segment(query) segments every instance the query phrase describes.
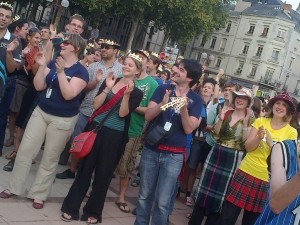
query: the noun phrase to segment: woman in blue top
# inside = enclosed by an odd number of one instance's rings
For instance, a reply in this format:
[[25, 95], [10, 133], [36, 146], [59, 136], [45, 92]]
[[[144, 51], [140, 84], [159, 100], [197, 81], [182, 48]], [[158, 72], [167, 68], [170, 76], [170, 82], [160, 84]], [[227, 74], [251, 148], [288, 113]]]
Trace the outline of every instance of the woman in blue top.
[[14, 195], [22, 195], [25, 190], [25, 183], [28, 176], [32, 161], [39, 151], [45, 140], [45, 145], [42, 159], [36, 175], [28, 194], [28, 198], [33, 199], [33, 207], [37, 209], [43, 208], [43, 203], [47, 200], [54, 178], [60, 155], [73, 130], [75, 124], [77, 120], [77, 115], [83, 94], [83, 90], [87, 85], [89, 78], [87, 70], [78, 61], [79, 56], [83, 54], [86, 45], [84, 39], [77, 35], [71, 34], [62, 42], [61, 47], [60, 57], [46, 65], [46, 60], [44, 55], [40, 52], [38, 53], [35, 61], [40, 65], [38, 70], [34, 78], [34, 85], [39, 94], [39, 101], [38, 105], [33, 112], [27, 125], [16, 159], [12, 175], [8, 189], [0, 193], [0, 198], [8, 198]]

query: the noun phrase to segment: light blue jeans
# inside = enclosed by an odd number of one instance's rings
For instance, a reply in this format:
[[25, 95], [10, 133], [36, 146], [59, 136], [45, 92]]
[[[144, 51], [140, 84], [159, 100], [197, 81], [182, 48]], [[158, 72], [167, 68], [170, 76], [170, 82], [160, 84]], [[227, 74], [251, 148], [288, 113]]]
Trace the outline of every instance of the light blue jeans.
[[[172, 204], [172, 196], [176, 187], [177, 180], [181, 170], [183, 161], [183, 154], [176, 154], [152, 150], [144, 146], [141, 157], [140, 164], [140, 175], [141, 179], [136, 212], [136, 218], [135, 225], [148, 225], [150, 221], [150, 217], [152, 213], [151, 225], [166, 225], [170, 210], [170, 204]], [[153, 213], [151, 210], [154, 203]]]

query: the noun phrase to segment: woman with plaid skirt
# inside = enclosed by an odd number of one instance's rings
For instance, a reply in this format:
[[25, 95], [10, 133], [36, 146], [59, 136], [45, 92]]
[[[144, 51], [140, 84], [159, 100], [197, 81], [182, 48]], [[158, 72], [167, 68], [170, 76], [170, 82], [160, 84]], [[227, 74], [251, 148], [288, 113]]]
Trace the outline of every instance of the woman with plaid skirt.
[[223, 205], [219, 224], [224, 225], [231, 225], [235, 223], [242, 209], [244, 210], [242, 225], [253, 225], [263, 210], [266, 203], [269, 176], [268, 178], [267, 164], [267, 160], [274, 142], [280, 142], [286, 140], [297, 140], [297, 133], [296, 129], [290, 126], [289, 123], [295, 110], [295, 107], [290, 96], [286, 93], [281, 93], [269, 101], [269, 105], [271, 109], [270, 115], [266, 118], [258, 118], [253, 124], [248, 138], [245, 144], [247, 154], [244, 159], [243, 159], [239, 168], [234, 175], [227, 192], [226, 200]]
[[198, 188], [196, 202], [188, 225], [201, 225], [205, 216], [207, 216], [205, 225], [218, 224], [221, 209], [231, 178], [238, 167], [245, 153], [244, 146], [244, 142], [248, 135], [248, 126], [250, 126], [252, 120], [249, 107], [252, 99], [251, 90], [243, 88], [237, 92], [233, 92], [233, 100], [234, 110], [230, 110], [223, 108], [219, 115], [219, 119], [215, 124], [213, 129], [216, 135], [219, 135], [217, 142], [210, 152], [205, 162], [203, 171], [200, 180]]

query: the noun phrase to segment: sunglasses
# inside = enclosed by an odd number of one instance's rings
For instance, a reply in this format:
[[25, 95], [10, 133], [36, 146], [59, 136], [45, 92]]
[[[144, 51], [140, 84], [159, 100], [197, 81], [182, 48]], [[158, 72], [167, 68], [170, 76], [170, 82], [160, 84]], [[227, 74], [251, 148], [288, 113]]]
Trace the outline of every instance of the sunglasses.
[[63, 40], [61, 44], [64, 46], [74, 45], [68, 40]]
[[99, 48], [108, 50], [110, 49], [112, 49], [114, 48], [108, 45], [101, 45], [101, 47]]

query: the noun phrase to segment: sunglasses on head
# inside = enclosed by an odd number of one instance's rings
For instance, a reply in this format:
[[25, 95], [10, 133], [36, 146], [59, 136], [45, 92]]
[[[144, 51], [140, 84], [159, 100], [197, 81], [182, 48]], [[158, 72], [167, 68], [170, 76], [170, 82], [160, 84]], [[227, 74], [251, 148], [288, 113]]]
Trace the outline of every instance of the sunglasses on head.
[[113, 49], [113, 47], [108, 45], [101, 45], [101, 47], [99, 48], [104, 49], [108, 49], [106, 50], [110, 49]]
[[63, 40], [61, 44], [65, 46], [72, 45], [72, 43], [68, 40]]

